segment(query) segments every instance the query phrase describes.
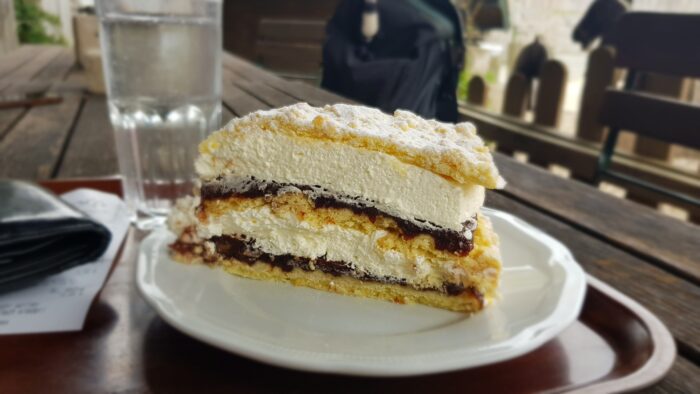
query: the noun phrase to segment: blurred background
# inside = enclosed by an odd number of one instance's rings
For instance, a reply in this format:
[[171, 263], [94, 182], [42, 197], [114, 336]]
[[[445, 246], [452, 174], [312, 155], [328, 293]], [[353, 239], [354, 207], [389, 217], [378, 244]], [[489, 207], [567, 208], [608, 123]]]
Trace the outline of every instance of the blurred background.
[[[608, 87], [622, 87], [625, 71], [615, 68], [609, 54], [601, 48], [601, 37], [619, 12], [644, 11], [700, 14], [700, 0], [453, 0], [452, 4], [462, 20], [461, 33], [463, 46], [453, 88], [458, 105], [457, 120], [472, 120], [496, 149], [566, 177], [597, 183], [594, 167], [606, 132], [606, 127], [597, 121], [602, 91]], [[225, 0], [223, 11], [223, 45], [225, 50], [247, 59], [286, 78], [317, 86], [323, 86], [359, 101], [364, 100], [339, 86], [324, 81], [324, 43], [328, 43], [327, 26], [342, 0]], [[0, 54], [9, 52], [23, 43], [48, 43], [75, 47], [78, 61], [87, 69], [94, 68], [95, 46], [99, 46], [97, 24], [90, 0], [0, 0]], [[695, 149], [638, 136], [622, 131], [617, 149], [633, 172], [682, 190], [697, 192], [700, 169], [700, 153]], [[645, 73], [635, 88], [690, 103], [700, 104], [700, 82], [691, 78]], [[607, 192], [658, 208], [665, 213], [684, 220], [699, 221], [700, 209], [695, 205], [652, 196], [647, 192], [611, 182], [603, 182], [598, 186]], [[390, 110], [368, 99], [365, 103]], [[578, 37], [574, 32], [582, 24]], [[426, 0], [424, 4], [440, 3]], [[325, 72], [331, 68], [327, 61]], [[625, 6], [621, 10], [614, 3]]]
[[[475, 75], [482, 77], [488, 85], [488, 95], [484, 103], [484, 107], [498, 112], [502, 107], [506, 85], [521, 50], [538, 37], [547, 50], [548, 56], [561, 62], [566, 67], [567, 77], [562, 113], [558, 129], [565, 134], [574, 135], [589, 52], [597, 46], [593, 44], [586, 50], [572, 40], [572, 32], [594, 0], [454, 0], [454, 4], [464, 15], [464, 38], [467, 49], [465, 66], [459, 81], [458, 98], [465, 101], [468, 97], [468, 82]], [[325, 36], [325, 26], [341, 0], [224, 0], [224, 45], [225, 49], [261, 64], [285, 76], [313, 83], [321, 83], [322, 47]], [[94, 6], [93, 0], [2, 0], [0, 4], [0, 16], [4, 18], [0, 32], [0, 55], [14, 48], [20, 43], [58, 43], [75, 46], [75, 16], [81, 8]], [[629, 0], [631, 10], [691, 13], [700, 13], [700, 1], [694, 0]], [[696, 102], [700, 102], [700, 83], [696, 82], [694, 87], [686, 87], [686, 93]], [[14, 5], [18, 18], [16, 23], [20, 25], [20, 36], [16, 40], [9, 8]], [[697, 168], [700, 162], [695, 161], [685, 165]]]

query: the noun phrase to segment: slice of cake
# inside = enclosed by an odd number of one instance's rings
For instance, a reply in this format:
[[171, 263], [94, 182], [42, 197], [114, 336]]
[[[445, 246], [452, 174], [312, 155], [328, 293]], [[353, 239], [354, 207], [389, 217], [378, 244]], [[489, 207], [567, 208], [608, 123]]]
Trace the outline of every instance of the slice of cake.
[[215, 265], [232, 274], [255, 279], [278, 281], [337, 293], [388, 300], [400, 303], [417, 303], [458, 311], [472, 312], [480, 310], [496, 295], [500, 270], [498, 240], [487, 217], [480, 213], [486, 189], [503, 186], [489, 151], [469, 123], [453, 125], [421, 118], [407, 111], [397, 111], [393, 116], [365, 107], [339, 104], [318, 108], [302, 103], [278, 109], [257, 112], [234, 120], [202, 142], [195, 165], [202, 184], [193, 196], [179, 201], [168, 222], [179, 237], [171, 247], [175, 260]]

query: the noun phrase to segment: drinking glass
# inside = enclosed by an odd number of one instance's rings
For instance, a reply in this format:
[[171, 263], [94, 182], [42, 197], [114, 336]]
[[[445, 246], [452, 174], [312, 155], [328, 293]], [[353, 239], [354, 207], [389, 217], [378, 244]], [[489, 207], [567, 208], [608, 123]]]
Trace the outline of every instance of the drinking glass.
[[113, 126], [120, 171], [122, 176], [124, 198], [138, 227], [144, 229], [152, 228], [162, 223], [176, 198], [191, 193], [195, 176], [193, 162], [196, 157], [198, 143], [220, 126], [221, 108], [221, 0], [97, 0], [96, 4], [101, 26], [101, 44], [110, 119]]

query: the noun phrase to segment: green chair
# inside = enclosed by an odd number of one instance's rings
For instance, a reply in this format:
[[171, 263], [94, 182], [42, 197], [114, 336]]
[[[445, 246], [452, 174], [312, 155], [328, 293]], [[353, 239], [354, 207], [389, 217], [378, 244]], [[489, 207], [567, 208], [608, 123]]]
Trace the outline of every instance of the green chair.
[[609, 128], [598, 162], [596, 181], [610, 179], [625, 185], [635, 185], [659, 194], [673, 201], [700, 206], [699, 196], [680, 193], [611, 169], [611, 163], [620, 130], [625, 130], [666, 142], [700, 149], [700, 107], [688, 103], [634, 90], [640, 72], [653, 72], [662, 74], [695, 78], [700, 78], [700, 14], [671, 14], [640, 12], [631, 12], [624, 15], [615, 26], [612, 40], [616, 55], [616, 66], [628, 69], [623, 90], [607, 89], [602, 104], [598, 120]]

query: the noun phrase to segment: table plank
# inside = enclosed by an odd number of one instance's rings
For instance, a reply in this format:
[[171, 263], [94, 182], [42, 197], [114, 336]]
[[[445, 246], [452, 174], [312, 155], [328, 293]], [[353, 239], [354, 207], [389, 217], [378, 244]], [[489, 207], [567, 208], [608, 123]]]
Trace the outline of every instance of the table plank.
[[682, 275], [697, 284], [700, 283], [700, 230], [698, 226], [662, 215], [650, 208], [624, 199], [620, 199], [603, 193], [590, 185], [557, 177], [540, 168], [520, 163], [500, 153], [495, 153], [495, 158], [500, 171], [509, 183], [503, 193], [557, 217], [632, 253], [639, 254], [671, 271]]
[[47, 179], [52, 177], [55, 167], [59, 161], [63, 147], [69, 136], [73, 122], [81, 107], [82, 99], [77, 96], [65, 97], [61, 103], [55, 105], [35, 107], [29, 111], [5, 137], [0, 143], [0, 176], [24, 179]]
[[[74, 120], [81, 106], [82, 101], [79, 95], [74, 94], [64, 97], [63, 102], [54, 105], [7, 111], [0, 119], [10, 122], [13, 126], [0, 136], [0, 176], [29, 179], [46, 179], [52, 176], [56, 165], [59, 161]], [[39, 77], [49, 83], [50, 90], [70, 72], [74, 63], [74, 55], [68, 48], [46, 47], [17, 76], [27, 82]]]
[[43, 49], [30, 61], [11, 72], [3, 76], [0, 76], [0, 91], [5, 92], [11, 85], [20, 85], [30, 80], [38, 73], [47, 66], [66, 49], [64, 48], [50, 46]]
[[223, 71], [223, 87], [222, 94], [224, 103], [238, 116], [244, 116], [253, 111], [267, 107], [264, 103], [244, 91], [243, 91], [233, 84], [233, 75], [227, 71]]
[[335, 103], [353, 103], [353, 101], [328, 91], [323, 90], [302, 82], [286, 80], [277, 76], [258, 67], [247, 61], [229, 54], [224, 54], [223, 58], [224, 68], [232, 71], [249, 81], [259, 81], [273, 88], [281, 91], [295, 98], [299, 101], [305, 101], [313, 105], [318, 106]]
[[26, 110], [27, 109], [21, 108], [12, 108], [10, 109], [0, 110], [0, 142], [4, 137], [10, 130], [13, 125]]
[[75, 54], [70, 50], [66, 48], [61, 51], [53, 60], [31, 78], [31, 82], [34, 83], [47, 84], [51, 89], [55, 90], [56, 87], [76, 65]]
[[644, 390], [642, 392], [646, 394], [666, 394], [689, 393], [696, 392], [700, 386], [700, 367], [682, 356], [677, 358], [673, 366], [667, 375], [659, 383]]
[[14, 51], [0, 57], [0, 78], [4, 77], [32, 59], [41, 51], [41, 47], [34, 45], [23, 45]]
[[221, 122], [222, 126], [229, 122], [232, 119], [237, 116], [227, 107], [223, 105], [222, 110], [222, 117]]
[[[70, 50], [65, 50], [60, 53], [42, 68], [38, 70], [35, 74], [30, 76], [30, 81], [40, 80], [44, 81], [47, 88], [56, 78], [62, 78], [74, 62], [74, 55]], [[26, 111], [26, 108], [13, 108], [0, 111], [0, 141], [9, 132], [11, 127], [15, 124]], [[22, 59], [20, 66], [29, 61], [43, 50], [37, 46], [27, 46], [25, 51], [22, 52], [22, 56], [17, 56], [17, 59]], [[10, 94], [15, 90], [12, 85], [8, 83], [5, 90], [0, 89], [0, 93], [5, 94]], [[18, 84], [15, 86], [21, 89], [22, 85]], [[0, 63], [0, 68], [2, 67], [2, 63]]]
[[24, 93], [27, 92], [35, 94], [45, 92], [51, 88], [56, 83], [64, 78], [67, 73], [75, 64], [75, 57], [73, 53], [67, 50], [62, 51], [48, 63], [43, 67], [37, 71], [29, 75], [29, 79], [18, 81], [9, 85], [2, 93], [6, 94]]
[[358, 103], [350, 99], [329, 91], [321, 89], [300, 81], [289, 81], [288, 86], [292, 95], [300, 99], [302, 99], [314, 105], [322, 105], [339, 103], [352, 104], [358, 104]]
[[4, 94], [9, 94], [29, 92], [36, 94], [51, 90], [55, 92], [54, 86], [64, 78], [67, 74], [75, 65], [75, 56], [73, 52], [65, 48], [47, 64], [36, 72], [30, 75], [30, 79], [11, 84], [5, 89]]
[[246, 93], [271, 107], [281, 107], [297, 103], [299, 100], [258, 80], [249, 80], [245, 78], [239, 73], [229, 70], [225, 71], [230, 74], [230, 79], [234, 85]]
[[117, 157], [113, 132], [109, 119], [105, 100], [103, 96], [87, 95], [84, 105], [64, 154], [56, 177], [62, 178], [77, 177], [91, 177], [109, 175], [118, 173]]
[[[65, 49], [42, 69], [32, 76], [30, 80], [25, 82], [30, 83], [40, 80], [44, 88], [40, 90], [45, 90], [65, 76], [75, 62], [74, 53]], [[0, 111], [0, 141], [9, 132], [11, 128], [27, 110], [27, 108], [13, 108]], [[32, 45], [28, 54], [33, 55], [37, 54], [40, 49]], [[5, 94], [12, 93], [14, 87], [10, 85], [6, 90], [1, 93]], [[21, 85], [15, 85], [19, 90], [23, 90]]]
[[87, 78], [83, 69], [75, 67], [65, 76], [64, 80], [58, 82], [53, 85], [52, 89], [61, 94], [69, 93], [78, 94], [84, 94], [87, 90]]

